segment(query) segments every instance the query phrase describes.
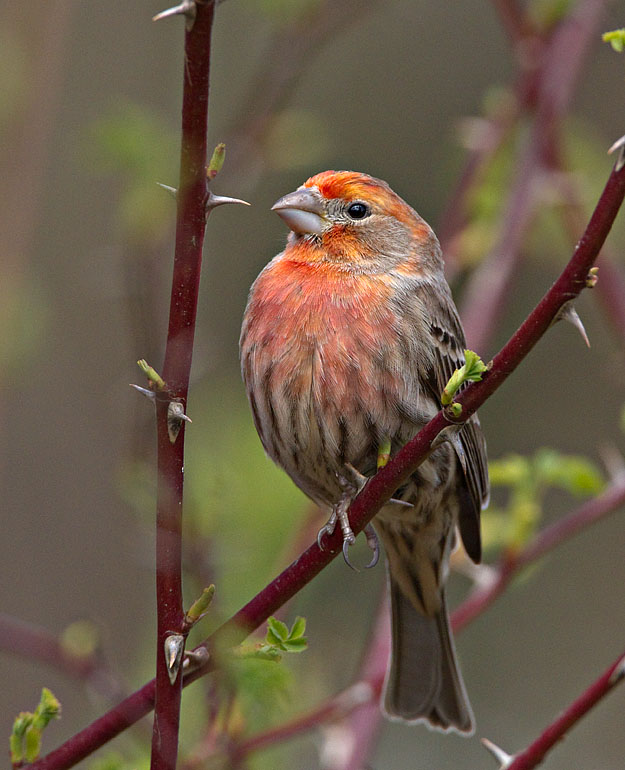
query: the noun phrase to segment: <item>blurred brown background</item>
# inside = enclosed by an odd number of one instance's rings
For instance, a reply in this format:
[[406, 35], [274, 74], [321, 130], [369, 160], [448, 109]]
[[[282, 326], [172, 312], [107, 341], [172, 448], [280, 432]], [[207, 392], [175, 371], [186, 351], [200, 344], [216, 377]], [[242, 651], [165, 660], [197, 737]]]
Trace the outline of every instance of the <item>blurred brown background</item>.
[[[0, 120], [2, 184], [0, 286], [1, 487], [0, 610], [58, 633], [79, 619], [94, 620], [110, 663], [135, 688], [152, 674], [154, 613], [150, 481], [154, 437], [150, 405], [127, 386], [142, 380], [134, 362], [143, 356], [159, 369], [164, 344], [173, 240], [174, 205], [154, 182], [176, 184], [182, 65], [182, 20], [149, 21], [164, 6], [157, 2], [38, 0], [31, 4], [0, 2]], [[237, 337], [247, 292], [259, 269], [281, 248], [286, 230], [269, 209], [277, 198], [325, 167], [363, 170], [385, 179], [436, 228], [463, 161], [457, 122], [480, 113], [489, 88], [507, 85], [514, 71], [512, 51], [491, 3], [475, 0], [453, 3], [406, 0], [355, 3], [341, 29], [308, 49], [293, 40], [292, 68], [306, 59], [302, 75], [263, 127], [260, 149], [234, 129], [253, 126], [249, 107], [259, 95], [255, 77], [273, 56], [278, 21], [297, 11], [299, 3], [228, 0], [218, 7], [213, 39], [210, 142], [226, 141], [229, 155], [214, 190], [250, 200], [252, 208], [225, 207], [214, 212], [208, 226], [190, 413], [187, 482], [197, 542], [216, 551], [199, 555], [200, 569], [217, 582], [219, 614], [228, 615], [285, 565], [291, 526], [308, 510], [302, 496], [264, 459], [247, 411], [238, 374]], [[479, 729], [470, 741], [386, 723], [372, 768], [494, 768], [478, 740], [484, 735], [510, 751], [523, 747], [623, 649], [625, 593], [623, 512], [567, 544], [517, 584], [457, 640]], [[480, 411], [492, 458], [547, 446], [599, 460], [601, 448], [624, 443], [617, 419], [623, 400], [623, 349], [589, 291], [577, 304], [593, 345], [588, 351], [570, 326], [557, 325], [505, 387]], [[304, 684], [292, 712], [313, 703], [351, 681], [384, 571], [356, 575], [337, 559], [288, 611], [308, 616], [311, 650], [292, 664]], [[606, 149], [622, 133], [625, 62], [596, 36], [572, 104], [572, 146], [586, 153], [579, 166], [593, 166], [587, 188], [593, 191], [610, 170]], [[50, 687], [63, 703], [63, 719], [46, 730], [43, 749], [50, 749], [103, 712], [106, 700], [56, 670], [0, 651], [0, 740], [6, 740], [15, 714], [36, 705], [42, 685]], [[623, 766], [623, 691], [617, 691], [582, 723], [545, 763], [551, 770], [613, 770]], [[571, 250], [545, 229], [528, 243], [524, 264], [504, 319], [483, 356], [488, 359], [551, 282]], [[313, 740], [307, 736], [286, 751], [258, 760], [258, 767], [317, 767]], [[552, 494], [545, 514], [549, 521], [577, 504], [564, 494]], [[607, 3], [601, 31], [625, 25], [622, 5]], [[136, 739], [125, 737], [115, 743], [121, 753], [133, 753]], [[623, 222], [610, 243], [622, 260]], [[199, 728], [189, 715], [185, 740], [191, 745]], [[458, 577], [451, 593], [458, 601], [468, 584]]]

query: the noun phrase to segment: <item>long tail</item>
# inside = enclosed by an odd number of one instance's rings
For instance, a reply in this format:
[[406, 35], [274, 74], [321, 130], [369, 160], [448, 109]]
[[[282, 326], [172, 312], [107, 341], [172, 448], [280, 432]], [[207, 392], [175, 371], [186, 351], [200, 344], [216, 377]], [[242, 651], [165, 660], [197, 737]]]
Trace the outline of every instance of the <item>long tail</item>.
[[457, 661], [443, 592], [440, 609], [432, 618], [420, 613], [404, 595], [395, 581], [391, 578], [392, 632], [392, 646], [391, 661], [386, 684], [384, 708], [389, 717], [409, 721], [425, 720], [436, 728], [444, 730], [454, 729], [464, 734], [471, 734], [474, 730], [473, 716]]

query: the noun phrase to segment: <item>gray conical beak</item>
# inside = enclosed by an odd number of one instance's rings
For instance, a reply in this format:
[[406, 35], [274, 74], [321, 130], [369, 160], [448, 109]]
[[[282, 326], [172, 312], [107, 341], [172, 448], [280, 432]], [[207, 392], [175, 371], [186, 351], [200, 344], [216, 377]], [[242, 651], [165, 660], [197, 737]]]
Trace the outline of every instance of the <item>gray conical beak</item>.
[[321, 234], [325, 228], [326, 224], [322, 199], [318, 191], [312, 188], [305, 188], [297, 190], [282, 197], [273, 205], [271, 210], [276, 212], [293, 232], [300, 234]]

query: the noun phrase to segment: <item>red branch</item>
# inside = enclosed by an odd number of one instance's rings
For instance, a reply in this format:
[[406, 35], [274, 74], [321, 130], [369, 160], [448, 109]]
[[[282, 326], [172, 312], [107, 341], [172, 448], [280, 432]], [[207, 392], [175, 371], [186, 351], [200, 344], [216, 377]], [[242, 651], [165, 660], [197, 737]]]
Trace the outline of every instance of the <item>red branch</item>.
[[[537, 99], [531, 133], [516, 166], [516, 180], [508, 198], [501, 233], [494, 247], [473, 273], [464, 294], [461, 314], [469, 346], [483, 354], [506, 305], [519, 260], [524, 236], [535, 210], [542, 175], [546, 173], [553, 136], [570, 103], [585, 55], [596, 32], [605, 0], [582, 0], [573, 13], [558, 26], [549, 43], [540, 53], [544, 61], [537, 76]], [[527, 88], [526, 80], [522, 79], [517, 90], [525, 97], [525, 110], [533, 108], [533, 88]]]
[[186, 403], [191, 368], [206, 216], [207, 188], [206, 166], [207, 154], [207, 130], [211, 35], [214, 13], [214, 2], [197, 4], [195, 23], [185, 36], [184, 79], [182, 114], [182, 134], [175, 249], [168, 332], [163, 375], [168, 390], [157, 398], [158, 468], [156, 554], [157, 633], [155, 704], [151, 765], [152, 770], [174, 770], [177, 761], [182, 675], [171, 684], [164, 649], [165, 640], [173, 633], [184, 634], [182, 594], [182, 516], [184, 449], [184, 430], [173, 444], [170, 440], [168, 430], [168, 406], [173, 399]]
[[[593, 265], [614, 221], [625, 195], [625, 169], [612, 171], [588, 225], [571, 259], [560, 276], [510, 340], [493, 360], [490, 370], [481, 382], [473, 383], [457, 398], [463, 407], [463, 419], [473, 414], [516, 368], [554, 321], [565, 303], [578, 296], [585, 287], [588, 271]], [[340, 551], [340, 531], [329, 539], [330, 550], [321, 551], [316, 544], [312, 546], [246, 605], [201, 646], [209, 647], [218, 636], [228, 635], [229, 642], [236, 642], [257, 627], [319, 573]], [[349, 509], [349, 518], [355, 532], [360, 532], [366, 524], [427, 456], [437, 435], [450, 424], [450, 419], [442, 410], [366, 485]], [[51, 753], [34, 764], [32, 768], [52, 770], [70, 767], [149, 711], [153, 703], [155, 682], [150, 682], [134, 694]], [[208, 662], [185, 677], [185, 685], [207, 672], [212, 664]]]
[[566, 733], [621, 681], [625, 678], [625, 653], [611, 664], [605, 672], [572, 704], [526, 749], [515, 756], [511, 764], [507, 765], [507, 770], [531, 770], [540, 764], [548, 752], [564, 737]]
[[617, 480], [599, 496], [586, 502], [576, 510], [542, 530], [526, 547], [516, 554], [506, 553], [495, 568], [494, 578], [485, 586], [477, 589], [451, 614], [451, 626], [456, 633], [462, 630], [488, 607], [505, 589], [514, 575], [525, 566], [536, 561], [554, 548], [625, 503], [625, 479], [621, 478]]
[[[379, 699], [385, 676], [390, 646], [390, 625], [388, 601], [384, 598], [367, 653], [356, 680], [348, 688], [322, 703], [313, 710], [298, 716], [278, 727], [269, 729], [243, 740], [230, 751], [231, 762], [235, 765], [249, 754], [277, 742], [290, 739], [304, 732], [318, 728], [322, 724], [345, 719], [349, 714], [349, 722], [345, 721], [345, 729], [353, 749], [346, 762], [337, 764], [337, 770], [360, 770], [367, 756], [380, 718]], [[538, 533], [528, 545], [514, 557], [509, 553], [494, 569], [494, 579], [484, 588], [478, 589], [458, 607], [451, 617], [452, 628], [456, 634], [490, 607], [507, 586], [514, 575], [552, 550], [625, 504], [625, 478], [618, 478], [598, 497], [589, 501]]]

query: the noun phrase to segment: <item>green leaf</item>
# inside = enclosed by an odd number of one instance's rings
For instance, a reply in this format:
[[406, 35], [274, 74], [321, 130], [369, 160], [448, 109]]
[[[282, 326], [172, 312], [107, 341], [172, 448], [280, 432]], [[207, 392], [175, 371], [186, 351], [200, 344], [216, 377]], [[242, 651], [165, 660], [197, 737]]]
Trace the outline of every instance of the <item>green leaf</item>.
[[10, 746], [12, 761], [15, 765], [23, 761], [32, 762], [38, 758], [41, 748], [41, 732], [52, 719], [60, 716], [61, 706], [59, 701], [48, 688], [43, 688], [39, 703], [34, 713], [28, 712], [21, 712], [14, 721], [10, 741]]
[[585, 457], [573, 455], [562, 455], [552, 449], [541, 449], [535, 457], [535, 464], [536, 472], [542, 482], [549, 486], [562, 488], [572, 494], [578, 496], [597, 494], [604, 488], [604, 480], [597, 466]]
[[24, 758], [24, 747], [23, 743], [26, 730], [32, 725], [34, 715], [29, 712], [21, 712], [14, 720], [10, 741], [11, 761], [15, 764], [22, 762]]
[[298, 616], [296, 618], [290, 633], [289, 636], [289, 640], [292, 641], [303, 636], [305, 632], [306, 626], [306, 619], [302, 617]]
[[32, 762], [36, 760], [40, 754], [42, 733], [41, 735], [41, 729], [32, 724], [26, 731], [23, 742], [24, 748], [24, 757], [27, 762]]
[[465, 357], [465, 363], [461, 368], [455, 370], [444, 389], [441, 398], [441, 405], [446, 406], [451, 404], [456, 393], [465, 382], [470, 381], [478, 381], [482, 379], [482, 375], [487, 369], [487, 367], [476, 353], [468, 349], [464, 351]]
[[530, 463], [528, 458], [515, 454], [511, 454], [507, 456], [490, 462], [489, 465], [489, 474], [492, 486], [516, 486], [527, 478], [530, 472]]
[[44, 687], [42, 690], [40, 701], [35, 712], [35, 724], [41, 729], [45, 728], [52, 719], [60, 717], [61, 705], [59, 701], [49, 689]]
[[308, 645], [307, 640], [304, 638], [288, 639], [282, 643], [283, 649], [288, 652], [292, 652], [297, 653], [302, 652], [307, 649]]
[[483, 362], [479, 356], [473, 351], [467, 349], [464, 351], [465, 357], [465, 363], [463, 368], [465, 369], [465, 380], [478, 381], [482, 379], [482, 374], [487, 370], [487, 366]]
[[265, 640], [268, 645], [280, 647], [282, 643], [282, 639], [274, 634], [271, 629], [267, 629]]
[[[271, 643], [276, 643], [273, 640], [277, 638], [278, 642], [286, 640], [289, 636], [289, 631], [287, 625], [273, 616], [270, 616], [267, 621], [267, 640]], [[272, 641], [269, 640], [269, 634], [272, 634]]]

